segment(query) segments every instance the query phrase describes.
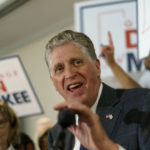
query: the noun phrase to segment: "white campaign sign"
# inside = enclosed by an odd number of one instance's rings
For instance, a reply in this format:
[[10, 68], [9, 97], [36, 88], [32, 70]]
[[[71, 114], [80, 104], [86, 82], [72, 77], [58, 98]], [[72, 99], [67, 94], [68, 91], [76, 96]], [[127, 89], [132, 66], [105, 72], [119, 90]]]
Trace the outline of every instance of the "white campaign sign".
[[137, 0], [138, 4], [138, 43], [139, 57], [140, 59], [146, 57], [147, 57], [150, 52], [150, 41], [149, 43], [150, 35], [150, 0]]
[[25, 116], [37, 114], [42, 113], [42, 110], [37, 98], [37, 97], [33, 89], [28, 77], [26, 73], [19, 57], [17, 56], [10, 56], [12, 57], [1, 58], [0, 61], [0, 100], [7, 102], [15, 111], [19, 118], [20, 117], [25, 117]]
[[98, 58], [101, 60], [101, 76], [104, 77], [109, 77], [113, 76], [111, 71], [107, 65], [105, 64], [105, 60], [101, 57], [100, 56], [100, 45], [103, 44], [108, 44], [108, 40], [107, 35], [108, 31], [110, 31], [112, 35], [114, 45], [115, 49], [115, 58], [116, 60], [126, 72], [139, 72], [144, 70], [145, 68], [143, 62], [143, 60], [139, 60], [138, 58], [137, 51], [137, 35], [136, 31], [137, 27], [137, 13], [136, 0], [98, 0], [100, 1], [95, 1], [76, 3], [75, 6], [75, 22], [76, 30], [84, 33], [88, 35], [92, 40], [94, 44]]

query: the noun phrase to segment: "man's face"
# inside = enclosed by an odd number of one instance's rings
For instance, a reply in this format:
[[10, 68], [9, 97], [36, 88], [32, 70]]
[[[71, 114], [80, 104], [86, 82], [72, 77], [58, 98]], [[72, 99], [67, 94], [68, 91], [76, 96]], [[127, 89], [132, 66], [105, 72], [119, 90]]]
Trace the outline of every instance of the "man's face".
[[66, 101], [71, 100], [79, 101], [80, 102], [86, 104], [90, 106], [93, 104], [96, 99], [98, 93], [100, 82], [100, 64], [98, 60], [96, 60], [92, 61], [84, 52], [72, 43], [71, 42], [54, 48], [50, 58], [51, 72], [51, 78], [57, 91], [63, 96]]

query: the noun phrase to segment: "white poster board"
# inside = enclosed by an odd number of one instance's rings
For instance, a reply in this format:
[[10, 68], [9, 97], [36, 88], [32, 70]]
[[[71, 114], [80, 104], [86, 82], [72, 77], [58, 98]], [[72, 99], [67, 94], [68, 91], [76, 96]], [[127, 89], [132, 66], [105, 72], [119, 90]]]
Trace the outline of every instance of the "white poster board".
[[144, 58], [148, 56], [150, 52], [150, 0], [137, 0], [138, 12], [138, 45], [139, 57], [140, 59]]
[[38, 99], [33, 88], [21, 61], [19, 57], [20, 56], [9, 56], [11, 57], [1, 58], [0, 59], [0, 100], [4, 101], [10, 105], [15, 111], [18, 117], [24, 117], [26, 116], [38, 114], [43, 112]]
[[76, 30], [82, 32], [86, 34], [90, 37], [94, 44], [96, 51], [96, 53], [99, 58], [101, 62], [101, 77], [109, 77], [113, 76], [113, 75], [110, 69], [106, 64], [103, 58], [99, 57], [100, 55], [100, 45], [103, 44], [108, 44], [107, 32], [110, 31], [112, 35], [114, 45], [115, 49], [115, 58], [118, 64], [127, 72], [139, 72], [145, 70], [144, 63], [143, 65], [143, 60], [139, 60], [138, 58], [137, 51], [137, 31], [136, 33], [137, 25], [137, 9], [136, 0], [100, 0], [98, 1], [92, 1], [76, 3], [75, 6], [75, 24]]

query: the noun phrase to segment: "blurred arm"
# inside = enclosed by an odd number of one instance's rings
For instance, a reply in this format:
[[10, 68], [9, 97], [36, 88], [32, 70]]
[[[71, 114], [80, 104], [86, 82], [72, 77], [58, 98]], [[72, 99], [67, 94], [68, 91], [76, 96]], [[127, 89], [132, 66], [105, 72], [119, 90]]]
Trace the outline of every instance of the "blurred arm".
[[146, 68], [150, 71], [150, 53], [149, 55], [145, 61], [144, 63]]
[[125, 88], [137, 88], [141, 87], [138, 83], [127, 74], [117, 63], [114, 58], [114, 48], [112, 38], [110, 32], [108, 32], [108, 35], [109, 45], [106, 45], [102, 47], [101, 51], [101, 55], [103, 55], [105, 60], [107, 64], [110, 68], [112, 71], [114, 75], [118, 80], [124, 89]]

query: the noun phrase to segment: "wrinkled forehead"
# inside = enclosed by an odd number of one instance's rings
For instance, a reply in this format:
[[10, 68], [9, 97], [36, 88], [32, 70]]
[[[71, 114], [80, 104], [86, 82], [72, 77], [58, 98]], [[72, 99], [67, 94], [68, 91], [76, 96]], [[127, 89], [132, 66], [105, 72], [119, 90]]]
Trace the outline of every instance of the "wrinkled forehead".
[[79, 58], [90, 59], [89, 55], [87, 54], [83, 48], [83, 47], [77, 45], [73, 43], [66, 43], [66, 44], [58, 46], [52, 49], [54, 50], [51, 51], [50, 58], [50, 66], [58, 62], [71, 60], [72, 59]]
[[60, 50], [61, 48], [63, 52], [64, 48], [63, 50], [62, 47], [65, 47], [69, 45], [72, 46], [70, 48], [72, 49], [73, 47], [75, 51], [78, 50], [79, 50], [85, 53], [86, 52], [85, 47], [84, 47], [78, 43], [77, 43], [73, 41], [68, 41], [70, 42], [66, 42], [59, 45], [54, 46], [50, 51], [50, 57], [52, 55], [55, 50], [56, 52], [56, 50], [59, 46]]

